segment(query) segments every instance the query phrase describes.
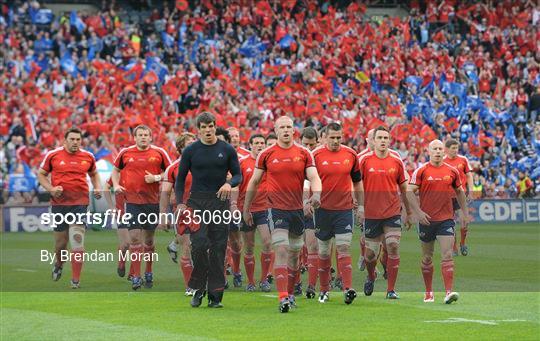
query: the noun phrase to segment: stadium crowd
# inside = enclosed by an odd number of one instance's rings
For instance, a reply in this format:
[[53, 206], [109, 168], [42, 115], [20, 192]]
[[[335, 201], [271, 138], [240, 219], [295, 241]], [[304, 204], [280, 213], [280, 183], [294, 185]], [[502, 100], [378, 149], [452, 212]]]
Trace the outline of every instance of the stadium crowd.
[[[461, 143], [461, 152], [471, 160], [478, 197], [507, 198], [540, 193], [540, 24], [540, 7], [533, 1], [409, 1], [410, 13], [405, 17], [369, 18], [366, 5], [360, 2], [299, 0], [275, 1], [183, 1], [165, 2], [163, 7], [120, 15], [120, 7], [114, 0], [105, 2], [97, 13], [71, 11], [57, 16], [36, 1], [2, 2], [0, 22], [0, 138], [1, 202], [30, 203], [38, 200], [37, 187], [12, 179], [32, 177], [43, 155], [61, 143], [62, 132], [76, 125], [85, 132], [83, 145], [99, 159], [112, 159], [120, 147], [132, 144], [130, 129], [143, 122], [154, 130], [154, 142], [175, 157], [174, 138], [181, 131], [195, 131], [194, 116], [205, 109], [216, 114], [219, 126], [238, 126], [244, 144], [252, 133], [270, 134], [274, 119], [284, 114], [292, 117], [297, 131], [307, 126], [321, 127], [338, 120], [345, 126], [346, 144], [358, 151], [365, 149], [366, 131], [382, 124], [391, 128], [394, 147], [404, 159], [409, 173], [427, 160], [426, 144], [433, 139], [457, 138]], [[518, 181], [528, 179], [532, 186], [527, 193], [518, 193]]]

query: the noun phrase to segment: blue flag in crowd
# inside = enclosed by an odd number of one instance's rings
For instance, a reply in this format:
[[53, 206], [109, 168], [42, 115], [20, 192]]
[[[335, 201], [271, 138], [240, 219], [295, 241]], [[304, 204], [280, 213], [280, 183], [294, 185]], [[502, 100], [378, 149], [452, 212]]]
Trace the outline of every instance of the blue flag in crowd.
[[54, 19], [54, 15], [51, 9], [39, 9], [41, 10], [37, 11], [32, 19], [32, 23], [34, 24], [49, 25], [53, 20]]
[[76, 64], [69, 53], [65, 53], [62, 57], [60, 61], [60, 64], [64, 71], [68, 72], [70, 74], [74, 77], [78, 77], [77, 76], [78, 73]]
[[161, 83], [162, 82], [163, 82], [168, 74], [168, 70], [166, 66], [160, 63], [160, 61], [155, 57], [147, 57], [146, 60], [146, 66], [145, 73], [152, 71], [157, 75]]
[[83, 32], [86, 27], [85, 23], [82, 20], [77, 14], [75, 10], [72, 10], [70, 16], [70, 25], [75, 27], [79, 33], [83, 33]]
[[9, 175], [9, 192], [27, 192], [31, 191], [35, 189], [37, 184], [37, 180], [35, 176], [32, 172], [29, 166], [25, 163], [23, 163], [24, 173], [22, 174], [15, 174], [12, 169]]

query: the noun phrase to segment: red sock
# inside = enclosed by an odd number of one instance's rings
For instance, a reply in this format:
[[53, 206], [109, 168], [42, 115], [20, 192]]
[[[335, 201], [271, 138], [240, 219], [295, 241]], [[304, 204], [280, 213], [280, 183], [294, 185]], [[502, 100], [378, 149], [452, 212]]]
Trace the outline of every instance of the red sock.
[[183, 274], [184, 283], [186, 288], [190, 285], [188, 285], [190, 279], [193, 268], [191, 258], [185, 257], [181, 257], [180, 262], [181, 270]]
[[72, 253], [71, 258], [72, 276], [72, 280], [74, 281], [78, 281], [80, 280], [80, 276], [83, 264], [83, 256], [84, 250], [72, 250], [71, 253]]
[[460, 246], [462, 246], [466, 244], [466, 239], [468, 231], [468, 226], [466, 225], [464, 226], [462, 226], [460, 230], [461, 239], [460, 240]]
[[287, 288], [288, 284], [288, 270], [286, 265], [283, 265], [279, 266], [275, 266], [274, 269], [274, 274], [275, 278], [276, 288], [278, 292], [279, 300], [288, 297], [288, 292]]
[[56, 265], [60, 267], [62, 267], [64, 263], [64, 261], [62, 261], [62, 255], [61, 257], [62, 251], [63, 250], [59, 250], [55, 252], [56, 260]]
[[432, 287], [433, 271], [433, 265], [431, 262], [427, 263], [425, 263], [422, 261], [421, 265], [421, 269], [424, 280], [426, 291], [427, 292], [431, 292], [433, 291]]
[[352, 286], [352, 273], [351, 256], [347, 254], [348, 255], [338, 255], [338, 269], [342, 276], [343, 286], [345, 290], [350, 289]]
[[448, 260], [446, 261], [442, 261], [441, 264], [441, 270], [446, 293], [448, 293], [452, 291], [453, 282], [454, 268], [454, 261], [452, 260]]
[[[135, 245], [130, 245], [129, 250], [131, 262], [130, 269], [130, 273], [134, 277], [140, 277], [141, 257], [141, 253], [143, 252], [143, 248], [141, 244], [137, 244]], [[132, 253], [135, 256], [131, 256]]]
[[244, 264], [246, 272], [248, 279], [248, 283], [253, 285], [255, 284], [254, 280], [255, 260], [253, 254], [245, 254], [244, 257]]
[[155, 250], [155, 246], [153, 245], [150, 246], [145, 244], [143, 250], [143, 251], [147, 258], [148, 256], [145, 266], [145, 273], [151, 273], [152, 271], [153, 260], [152, 254]]
[[361, 253], [362, 257], [365, 257], [365, 239], [364, 235], [361, 235], [360, 242]]
[[311, 253], [313, 254], [308, 254], [307, 258], [308, 280], [308, 285], [314, 287], [316, 286], [317, 279], [319, 267], [319, 258], [317, 253]]
[[[275, 258], [275, 253], [272, 249], [271, 254], [271, 258], [270, 269], [273, 269], [274, 268]], [[269, 274], [271, 274], [270, 271]]]
[[302, 249], [302, 251], [300, 255], [300, 264], [307, 267], [308, 263], [308, 252], [307, 247], [305, 244]]
[[388, 255], [386, 247], [383, 246], [382, 249], [382, 255], [380, 261], [381, 265], [385, 268], [387, 267], [388, 257]]
[[398, 255], [396, 256], [390, 255], [388, 256], [387, 265], [387, 272], [388, 276], [387, 291], [393, 291], [395, 288], [395, 284], [397, 279], [400, 262], [400, 256]]
[[330, 258], [323, 258], [319, 257], [318, 261], [319, 265], [318, 269], [319, 275], [320, 287], [320, 291], [329, 291], [330, 289], [330, 280], [331, 276], [330, 271], [331, 263]]
[[119, 247], [118, 250], [119, 259], [118, 262], [118, 268], [124, 269], [125, 268], [126, 254], [127, 250], [124, 249]]
[[231, 249], [232, 265], [232, 270], [234, 274], [240, 273], [240, 266], [241, 256], [241, 252], [237, 252]]
[[376, 259], [370, 262], [368, 261], [365, 262], [369, 280], [374, 281], [376, 278], [376, 273], [375, 273], [377, 261]]
[[288, 273], [288, 283], [287, 290], [289, 295], [293, 295], [294, 291], [294, 287], [297, 282], [297, 276], [299, 272], [298, 269], [293, 269], [289, 267], [287, 267]]
[[260, 260], [261, 262], [261, 277], [260, 282], [265, 281], [269, 272], [271, 268], [272, 258], [272, 252], [261, 252]]

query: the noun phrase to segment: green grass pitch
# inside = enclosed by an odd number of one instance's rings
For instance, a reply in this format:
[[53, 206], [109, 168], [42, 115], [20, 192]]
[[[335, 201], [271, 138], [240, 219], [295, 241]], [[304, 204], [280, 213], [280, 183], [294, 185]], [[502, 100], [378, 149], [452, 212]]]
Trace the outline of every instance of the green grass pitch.
[[[452, 305], [444, 305], [438, 254], [435, 261], [434, 287], [436, 303], [423, 303], [423, 283], [419, 267], [420, 257], [419, 243], [415, 231], [404, 232], [401, 247], [401, 264], [397, 287], [401, 300], [388, 302], [384, 297], [386, 284], [382, 277], [376, 282], [373, 296], [365, 297], [362, 291], [365, 274], [356, 268], [359, 250], [357, 233], [353, 244], [354, 286], [360, 294], [352, 305], [345, 306], [341, 293], [332, 291], [329, 303], [322, 305], [315, 300], [297, 299], [298, 307], [287, 314], [278, 313], [276, 293], [246, 293], [242, 287], [225, 291], [224, 309], [191, 308], [187, 297], [183, 297], [183, 283], [179, 266], [169, 259], [165, 249], [172, 233], [157, 232], [157, 249], [160, 259], [154, 264], [155, 288], [132, 292], [129, 283], [116, 275], [116, 262], [85, 263], [81, 280], [81, 289], [76, 291], [69, 288], [70, 266], [66, 265], [60, 282], [52, 282], [50, 278], [51, 265], [40, 261], [40, 249], [52, 250], [53, 238], [51, 233], [1, 233], [0, 283], [1, 287], [0, 322], [0, 340], [126, 339], [197, 340], [312, 340], [407, 339], [540, 340], [540, 227], [530, 225], [472, 225], [469, 234], [470, 256], [456, 258], [455, 290], [461, 293], [460, 301]], [[86, 251], [116, 252], [116, 234], [111, 231], [89, 231], [86, 238]]]

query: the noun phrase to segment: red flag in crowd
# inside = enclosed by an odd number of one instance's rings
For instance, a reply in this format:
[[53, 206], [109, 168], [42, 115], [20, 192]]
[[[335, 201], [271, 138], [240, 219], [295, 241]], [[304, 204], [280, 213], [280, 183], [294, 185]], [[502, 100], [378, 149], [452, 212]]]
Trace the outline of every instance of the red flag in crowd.
[[437, 137], [437, 135], [429, 125], [425, 124], [420, 131], [420, 134], [419, 134], [423, 141], [423, 144], [426, 144], [436, 139]]
[[455, 130], [459, 128], [459, 121], [457, 118], [453, 117], [444, 122], [444, 125], [447, 131], [451, 133], [455, 131]]
[[406, 141], [410, 138], [413, 133], [413, 128], [411, 124], [397, 124], [392, 128], [391, 133], [392, 138], [398, 141], [402, 142]]

